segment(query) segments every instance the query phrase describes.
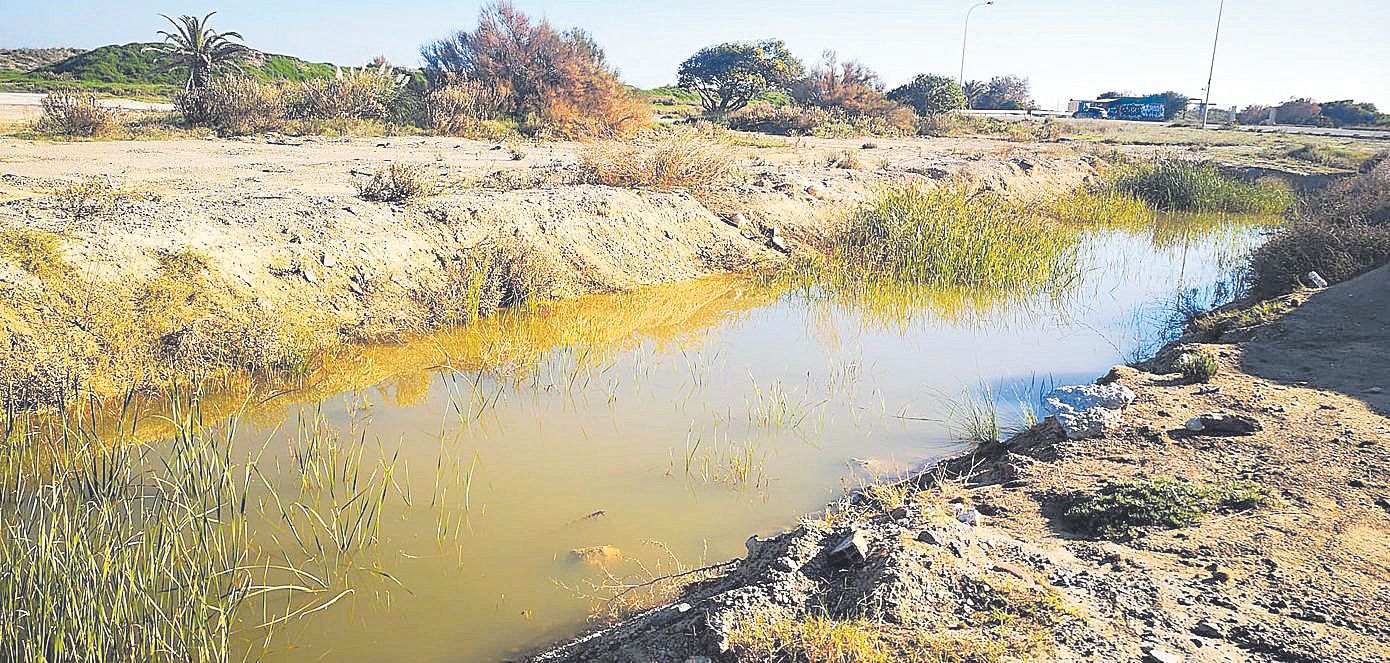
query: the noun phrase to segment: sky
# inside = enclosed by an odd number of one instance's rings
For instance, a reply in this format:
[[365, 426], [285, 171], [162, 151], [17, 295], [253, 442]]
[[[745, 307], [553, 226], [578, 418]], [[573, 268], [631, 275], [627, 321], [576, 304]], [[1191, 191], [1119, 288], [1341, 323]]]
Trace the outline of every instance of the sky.
[[[651, 87], [674, 82], [679, 63], [701, 47], [717, 42], [778, 37], [807, 62], [817, 61], [826, 48], [870, 66], [892, 88], [920, 72], [959, 75], [963, 19], [976, 0], [702, 0], [652, 0], [637, 2], [586, 0], [514, 0], [519, 9], [563, 27], [583, 27], [593, 35], [629, 84]], [[1056, 109], [1072, 98], [1090, 98], [1104, 91], [1158, 92], [1171, 89], [1199, 98], [1206, 83], [1219, 0], [998, 0], [972, 13], [965, 67], [967, 80], [1012, 73], [1029, 78], [1039, 106]], [[382, 53], [396, 64], [417, 65], [419, 45], [475, 25], [479, 2], [432, 0], [385, 2], [362, 0], [237, 0], [166, 2], [111, 0], [0, 0], [0, 47], [95, 46], [153, 40], [163, 21], [156, 14], [203, 13], [217, 9], [214, 27], [241, 32], [252, 48], [354, 66]], [[1390, 111], [1390, 0], [1226, 0], [1212, 89], [1213, 103], [1221, 106], [1276, 103], [1295, 97], [1369, 100]]]

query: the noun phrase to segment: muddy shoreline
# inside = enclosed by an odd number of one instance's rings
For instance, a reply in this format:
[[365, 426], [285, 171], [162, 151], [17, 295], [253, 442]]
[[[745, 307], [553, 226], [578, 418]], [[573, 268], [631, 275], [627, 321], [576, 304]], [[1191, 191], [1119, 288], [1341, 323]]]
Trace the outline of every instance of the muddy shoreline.
[[[532, 656], [535, 661], [740, 661], [870, 652], [890, 660], [1377, 661], [1389, 658], [1390, 615], [1367, 607], [1390, 599], [1390, 416], [1383, 349], [1390, 340], [1384, 312], [1390, 303], [1390, 266], [1324, 290], [1294, 293], [1275, 302], [1285, 315], [1272, 321], [1179, 339], [1143, 365], [1118, 366], [1098, 382], [1133, 390], [1120, 424], [1095, 437], [1070, 440], [1054, 418], [1012, 437], [948, 459], [909, 480], [862, 491], [770, 539], [749, 538], [747, 557], [690, 578], [671, 579], [670, 601]], [[1195, 485], [1255, 485], [1269, 496], [1261, 505], [1204, 515], [1194, 526], [1144, 529], [1129, 536], [1100, 536], [1077, 523], [1069, 509], [1114, 481], [1142, 481], [1167, 477]], [[1243, 436], [1193, 431], [1188, 420], [1208, 412], [1249, 417], [1259, 429]], [[1209, 385], [1192, 384], [1176, 372], [1179, 355], [1205, 350], [1217, 357], [1221, 368]]]

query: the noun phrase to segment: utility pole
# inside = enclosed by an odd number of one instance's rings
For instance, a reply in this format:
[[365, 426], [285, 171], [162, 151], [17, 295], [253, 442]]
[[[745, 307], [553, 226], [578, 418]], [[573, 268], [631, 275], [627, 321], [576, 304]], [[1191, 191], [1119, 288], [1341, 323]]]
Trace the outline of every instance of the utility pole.
[[989, 0], [973, 5], [967, 12], [964, 27], [962, 42], [960, 72], [958, 82], [963, 88], [966, 48], [966, 42], [968, 38], [968, 28], [971, 13], [977, 8], [994, 4], [994, 0]]
[[1221, 23], [1224, 12], [1224, 0], [1220, 0], [1218, 16], [1212, 50], [1208, 81], [1206, 86], [1202, 111], [1201, 128], [1206, 129], [1208, 122], [1208, 116], [1211, 93], [1211, 88], [1214, 71], [1214, 67], [1220, 32]]

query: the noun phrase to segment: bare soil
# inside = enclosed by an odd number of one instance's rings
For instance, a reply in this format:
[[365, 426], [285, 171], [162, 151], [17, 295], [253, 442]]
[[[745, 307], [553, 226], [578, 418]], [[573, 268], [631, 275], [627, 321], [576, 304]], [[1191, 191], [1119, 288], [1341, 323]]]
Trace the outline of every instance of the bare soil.
[[[746, 629], [823, 618], [900, 644], [886, 660], [1390, 661], [1390, 493], [1389, 355], [1390, 270], [1388, 266], [1323, 291], [1286, 297], [1291, 313], [1258, 327], [1235, 330], [1211, 345], [1173, 344], [1143, 368], [1118, 366], [1103, 381], [1127, 385], [1137, 394], [1120, 427], [1098, 438], [1071, 442], [1051, 419], [1006, 441], [985, 445], [898, 486], [902, 494], [869, 491], [770, 540], [750, 540], [748, 557], [683, 588], [674, 601], [536, 656], [536, 660], [687, 661], [702, 655], [718, 661], [761, 661], [769, 652], [749, 648]], [[1111, 481], [1171, 477], [1199, 483], [1250, 481], [1265, 487], [1272, 499], [1259, 507], [1207, 517], [1193, 527], [1148, 530], [1129, 540], [1103, 540], [1066, 519], [1066, 507]], [[1187, 419], [1209, 411], [1250, 416], [1263, 428], [1248, 436], [1218, 436], [1188, 431]], [[1175, 356], [1201, 348], [1215, 352], [1222, 368], [1209, 385], [1188, 384], [1172, 367]], [[823, 642], [782, 642], [778, 660], [854, 660], [868, 656], [844, 642], [837, 651]], [[866, 535], [868, 555], [860, 563], [834, 563], [828, 551], [854, 530]], [[979, 510], [983, 522], [971, 526], [952, 516], [957, 508]], [[847, 659], [817, 658], [829, 651], [850, 652]]]

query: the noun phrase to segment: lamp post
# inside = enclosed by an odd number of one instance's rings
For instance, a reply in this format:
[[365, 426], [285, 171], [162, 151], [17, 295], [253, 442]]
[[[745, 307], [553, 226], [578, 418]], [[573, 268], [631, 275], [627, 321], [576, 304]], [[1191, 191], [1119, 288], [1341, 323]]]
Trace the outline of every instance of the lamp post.
[[980, 7], [994, 4], [994, 0], [990, 0], [973, 5], [967, 12], [964, 27], [962, 42], [960, 71], [958, 83], [963, 87], [966, 49], [966, 43], [968, 36], [968, 29], [971, 12]]
[[1213, 44], [1209, 74], [1207, 85], [1204, 92], [1204, 98], [1202, 110], [1201, 125], [1203, 129], [1207, 128], [1212, 79], [1214, 74], [1214, 65], [1219, 39], [1221, 22], [1224, 12], [1224, 0], [1221, 0], [1219, 5], [1218, 16]]

